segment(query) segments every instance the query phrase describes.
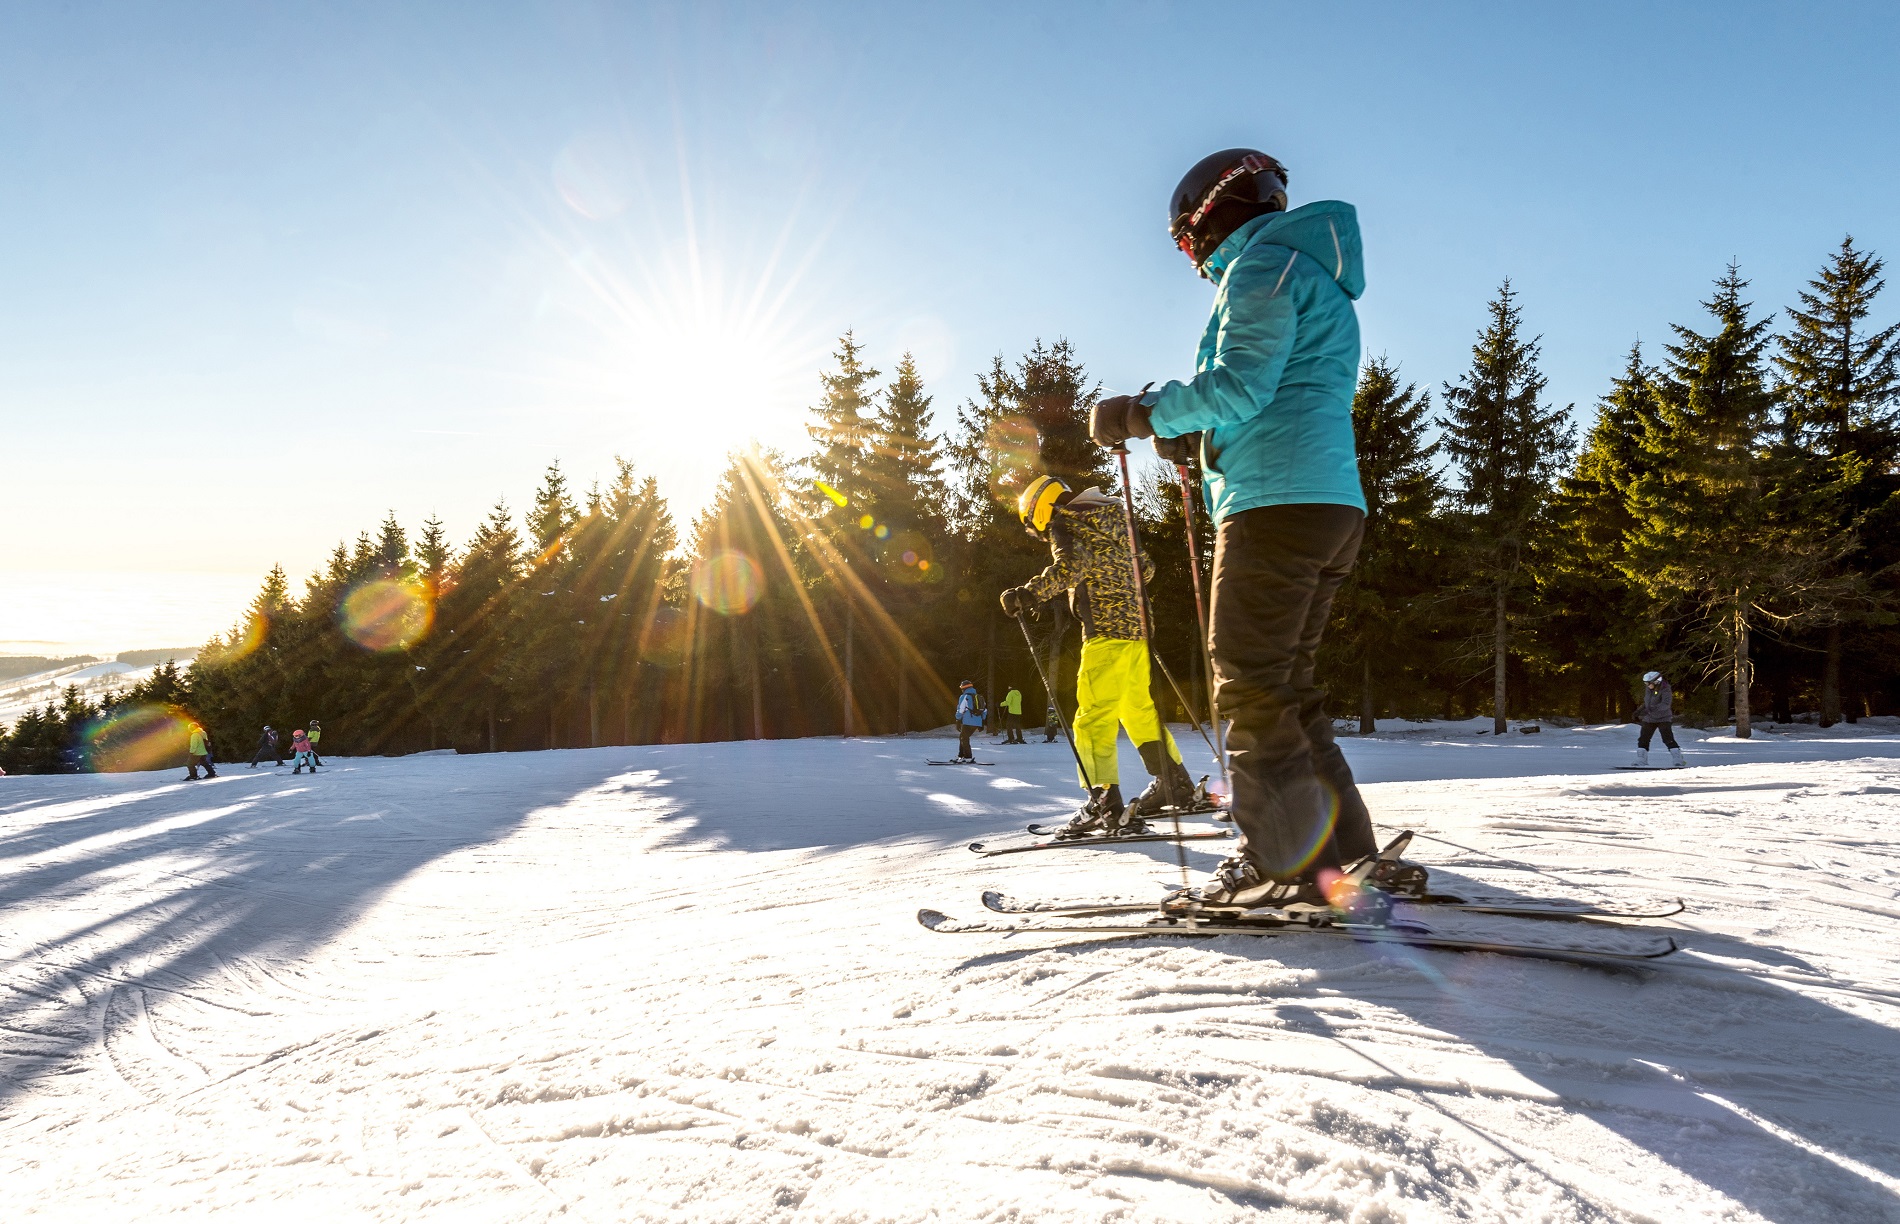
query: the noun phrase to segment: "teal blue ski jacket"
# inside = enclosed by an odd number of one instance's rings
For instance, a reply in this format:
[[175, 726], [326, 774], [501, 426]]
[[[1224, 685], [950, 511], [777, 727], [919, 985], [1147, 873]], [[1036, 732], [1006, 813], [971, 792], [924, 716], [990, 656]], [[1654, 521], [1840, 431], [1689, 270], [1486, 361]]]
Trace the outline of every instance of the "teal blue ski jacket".
[[1353, 303], [1364, 291], [1362, 246], [1353, 206], [1339, 201], [1317, 201], [1292, 211], [1255, 218], [1236, 230], [1208, 259], [1205, 270], [1218, 289], [1199, 348], [1196, 375], [1190, 382], [1171, 381], [1143, 397], [1156, 435], [1170, 438], [1201, 429], [1205, 499], [1215, 520], [1263, 505], [1322, 503], [1366, 508], [1357, 468], [1351, 413], [1360, 357], [1360, 335]]

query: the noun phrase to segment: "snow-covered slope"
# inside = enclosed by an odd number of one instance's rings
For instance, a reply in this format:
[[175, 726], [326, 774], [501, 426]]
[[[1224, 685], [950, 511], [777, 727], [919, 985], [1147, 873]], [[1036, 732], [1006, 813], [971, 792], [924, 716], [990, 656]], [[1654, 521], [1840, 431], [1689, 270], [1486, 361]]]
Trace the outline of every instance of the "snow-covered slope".
[[941, 741], [835, 740], [348, 761], [314, 777], [229, 765], [217, 782], [184, 784], [173, 774], [0, 779], [0, 1153], [9, 1217], [531, 1220], [1651, 1220], [1900, 1221], [1900, 858], [1900, 735], [1868, 726], [1756, 738], [1686, 737], [1692, 769], [1617, 774], [1630, 734], [1609, 728], [1483, 741], [1454, 726], [1348, 742], [1383, 829], [1417, 828], [1416, 853], [1447, 878], [1531, 895], [1682, 895], [1691, 911], [1666, 924], [1690, 950], [1651, 970], [1621, 971], [1356, 945], [1322, 936], [1121, 940], [931, 935], [913, 921], [919, 904], [977, 917], [984, 887], [1040, 896], [1155, 892], [1179, 878], [1172, 845], [979, 859], [962, 846], [1064, 811], [1073, 791], [1062, 744], [986, 748], [997, 769], [924, 766]]

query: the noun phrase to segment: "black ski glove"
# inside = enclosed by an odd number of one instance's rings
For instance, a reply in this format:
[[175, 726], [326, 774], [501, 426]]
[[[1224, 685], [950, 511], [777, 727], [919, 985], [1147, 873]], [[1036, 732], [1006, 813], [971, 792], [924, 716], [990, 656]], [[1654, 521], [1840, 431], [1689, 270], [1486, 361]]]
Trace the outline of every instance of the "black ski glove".
[[1020, 617], [1026, 610], [1030, 610], [1038, 602], [1028, 587], [1018, 587], [1004, 590], [1000, 598], [1002, 607], [1006, 614], [1013, 618]]
[[1149, 423], [1149, 409], [1141, 404], [1139, 395], [1120, 395], [1101, 400], [1090, 409], [1089, 434], [1098, 445], [1111, 448], [1119, 446], [1130, 437], [1152, 437], [1154, 432]]
[[1165, 461], [1176, 464], [1191, 462], [1199, 456], [1202, 435], [1200, 431], [1195, 431], [1172, 438], [1153, 437], [1153, 445], [1158, 455]]

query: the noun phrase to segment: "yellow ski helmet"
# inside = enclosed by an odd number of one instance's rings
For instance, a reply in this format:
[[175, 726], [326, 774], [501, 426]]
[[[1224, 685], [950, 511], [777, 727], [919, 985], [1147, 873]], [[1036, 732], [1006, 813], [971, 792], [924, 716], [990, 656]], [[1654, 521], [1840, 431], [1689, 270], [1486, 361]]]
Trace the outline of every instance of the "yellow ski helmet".
[[1025, 526], [1038, 533], [1047, 529], [1058, 501], [1065, 494], [1071, 491], [1064, 481], [1052, 476], [1040, 475], [1031, 480], [1024, 488], [1018, 499], [1018, 516]]

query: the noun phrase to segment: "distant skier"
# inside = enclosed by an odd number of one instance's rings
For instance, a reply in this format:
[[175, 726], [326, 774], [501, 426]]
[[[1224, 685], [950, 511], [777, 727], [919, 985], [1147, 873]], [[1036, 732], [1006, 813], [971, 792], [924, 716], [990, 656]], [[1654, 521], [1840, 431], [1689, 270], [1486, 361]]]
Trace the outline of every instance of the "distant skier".
[[1022, 731], [1022, 693], [1012, 685], [1003, 698], [1003, 707], [1006, 723], [1006, 744], [1026, 744]]
[[259, 759], [266, 755], [270, 755], [278, 767], [284, 763], [282, 754], [279, 748], [279, 737], [271, 726], [265, 724], [249, 767], [255, 768]]
[[294, 760], [293, 774], [300, 774], [307, 765], [312, 773], [316, 772], [318, 764], [314, 748], [303, 728], [293, 729], [291, 744]]
[[1237, 854], [1224, 862], [1199, 896], [1218, 903], [1330, 905], [1377, 920], [1382, 898], [1362, 895], [1340, 868], [1376, 853], [1369, 815], [1335, 740], [1314, 666], [1334, 594], [1355, 565], [1367, 507], [1356, 462], [1351, 410], [1361, 353], [1354, 301], [1364, 289], [1362, 245], [1352, 206], [1324, 200], [1287, 212], [1286, 168], [1258, 150], [1231, 148], [1192, 166], [1175, 190], [1170, 209], [1170, 237], [1217, 291], [1192, 378], [1141, 394], [1104, 398], [1090, 413], [1094, 441], [1113, 447], [1132, 437], [1158, 437], [1164, 458], [1200, 455], [1206, 503], [1217, 525], [1210, 632], [1219, 706], [1232, 725], [1229, 740], [1234, 819], [1242, 834]]
[[307, 735], [310, 753], [313, 763], [313, 770], [322, 764], [317, 748], [322, 733], [318, 720], [312, 719], [309, 724]]
[[203, 767], [205, 779], [216, 778], [216, 774], [210, 756], [210, 747], [207, 735], [203, 727], [193, 720], [189, 725], [188, 748], [188, 771], [186, 780], [199, 780], [199, 769]]
[[1648, 767], [1648, 751], [1654, 735], [1659, 731], [1675, 767], [1684, 767], [1686, 762], [1673, 734], [1672, 689], [1660, 672], [1652, 670], [1643, 675], [1645, 689], [1642, 703], [1636, 712], [1636, 720], [1641, 724], [1635, 763], [1636, 767]]
[[965, 680], [961, 682], [955, 717], [959, 734], [959, 745], [956, 763], [973, 763], [975, 759], [970, 744], [972, 734], [984, 725], [984, 714], [973, 681]]
[[[1194, 783], [1181, 764], [1180, 751], [1161, 723], [1152, 699], [1149, 657], [1136, 600], [1133, 566], [1120, 501], [1092, 488], [1076, 493], [1054, 476], [1041, 475], [1028, 482], [1018, 499], [1018, 514], [1026, 529], [1050, 545], [1052, 563], [1028, 582], [1001, 593], [1002, 608], [1011, 616], [1021, 615], [1035, 605], [1066, 590], [1083, 632], [1073, 732], [1091, 798], [1064, 831], [1071, 835], [1100, 830], [1113, 834], [1138, 826], [1140, 818], [1163, 807], [1163, 772], [1170, 771], [1174, 793], [1183, 804], [1193, 795]], [[1154, 781], [1126, 810], [1119, 785], [1117, 727], [1125, 727]], [[1153, 568], [1145, 554], [1140, 560], [1146, 574]]]
[[1047, 704], [1044, 727], [1045, 743], [1053, 743], [1057, 738], [1061, 728], [1059, 712], [1055, 702], [1052, 698]]

